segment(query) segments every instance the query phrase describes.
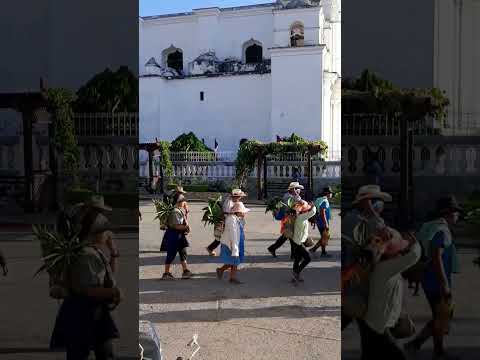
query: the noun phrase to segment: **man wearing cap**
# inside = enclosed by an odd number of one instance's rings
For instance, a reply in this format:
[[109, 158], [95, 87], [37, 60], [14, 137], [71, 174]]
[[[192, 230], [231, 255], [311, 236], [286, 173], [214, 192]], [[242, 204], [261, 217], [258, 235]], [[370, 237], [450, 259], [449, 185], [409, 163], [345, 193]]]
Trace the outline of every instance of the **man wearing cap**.
[[432, 336], [434, 344], [434, 359], [454, 359], [446, 355], [443, 340], [450, 319], [448, 315], [446, 319], [444, 314], [449, 312], [452, 296], [451, 292], [452, 274], [458, 272], [458, 261], [450, 227], [458, 221], [459, 212], [463, 210], [452, 195], [438, 200], [433, 220], [423, 224], [417, 236], [422, 245], [425, 257], [428, 261], [421, 284], [432, 311], [433, 317], [415, 339], [406, 344], [406, 350], [410, 353], [414, 353], [420, 350], [421, 346]]
[[[304, 187], [297, 182], [293, 182], [289, 184], [288, 191], [284, 195], [282, 199], [283, 203], [288, 204], [289, 200], [292, 199], [296, 202], [302, 201], [300, 194]], [[277, 257], [276, 250], [282, 246], [288, 239], [283, 234], [283, 230], [285, 222], [288, 219], [286, 215], [281, 221], [281, 236], [277, 239], [275, 243], [268, 247], [267, 250], [271, 253], [273, 257]], [[293, 250], [293, 245], [291, 243], [291, 250]], [[291, 258], [293, 258], [293, 251], [291, 253]]]
[[314, 204], [317, 210], [316, 223], [321, 236], [320, 240], [310, 249], [310, 252], [315, 253], [320, 246], [322, 249], [321, 256], [327, 257], [326, 247], [328, 243], [329, 233], [329, 225], [331, 217], [331, 212], [330, 208], [329, 199], [332, 197], [333, 193], [330, 187], [325, 187], [322, 192], [321, 196], [318, 197]]
[[[234, 204], [241, 202], [241, 199], [248, 195], [240, 189], [233, 189], [229, 197], [227, 197], [223, 203], [222, 207], [223, 211], [225, 217], [231, 213], [231, 209]], [[215, 249], [221, 244], [220, 239], [222, 235], [223, 231], [224, 223], [221, 223], [216, 226], [214, 230], [214, 236], [215, 240], [206, 248], [210, 256], [216, 256]]]

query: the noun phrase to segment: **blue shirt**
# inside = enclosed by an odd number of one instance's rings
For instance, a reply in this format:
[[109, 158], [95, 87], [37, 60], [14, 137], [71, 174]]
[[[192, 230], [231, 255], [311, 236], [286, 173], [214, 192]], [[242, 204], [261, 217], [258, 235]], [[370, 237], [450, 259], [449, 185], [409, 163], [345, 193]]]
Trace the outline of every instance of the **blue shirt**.
[[[315, 202], [315, 206], [317, 209], [317, 215], [318, 213], [317, 219], [317, 223], [319, 226], [326, 227], [328, 226], [331, 218], [331, 212], [329, 202], [327, 197], [319, 197]], [[325, 215], [327, 222], [327, 224], [325, 224], [322, 218], [321, 213], [321, 209], [325, 209]]]
[[[449, 286], [451, 286], [452, 263], [453, 249], [452, 245], [445, 247], [445, 235], [443, 231], [438, 231], [434, 236], [431, 242], [432, 249], [432, 253], [439, 248], [443, 249], [442, 257], [442, 261]], [[432, 294], [439, 294], [441, 290], [441, 285], [437, 275], [434, 268], [433, 262], [430, 262], [426, 268], [422, 282], [422, 285], [425, 291], [426, 292]]]

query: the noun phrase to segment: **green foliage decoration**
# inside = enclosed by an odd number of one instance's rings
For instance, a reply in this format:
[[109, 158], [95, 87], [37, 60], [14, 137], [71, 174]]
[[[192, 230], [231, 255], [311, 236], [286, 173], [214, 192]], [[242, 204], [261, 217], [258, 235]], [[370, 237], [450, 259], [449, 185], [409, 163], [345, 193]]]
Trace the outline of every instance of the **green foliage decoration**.
[[395, 86], [390, 82], [381, 78], [368, 70], [364, 70], [358, 79], [345, 79], [342, 83], [342, 113], [346, 114], [365, 113], [373, 113], [395, 115], [403, 115], [407, 120], [414, 121], [421, 120], [428, 116], [440, 121], [444, 121], [447, 115], [447, 109], [450, 103], [444, 92], [436, 88], [400, 88]]
[[96, 75], [77, 91], [78, 97], [74, 105], [75, 111], [88, 113], [101, 112], [138, 112], [138, 79], [126, 66], [122, 66], [115, 72], [108, 68], [102, 72]]
[[160, 164], [164, 170], [165, 172], [165, 176], [169, 177], [173, 176], [173, 164], [171, 159], [170, 150], [170, 143], [167, 141], [160, 141], [156, 143], [159, 147], [160, 155]]
[[80, 154], [76, 137], [72, 105], [75, 99], [75, 95], [70, 91], [66, 89], [58, 88], [60, 89], [49, 89], [46, 91], [47, 103], [47, 110], [53, 115], [53, 119], [55, 134], [55, 144], [57, 152], [62, 155], [65, 173], [72, 177], [74, 185], [78, 182], [78, 178], [79, 156]]
[[171, 143], [170, 147], [170, 151], [175, 152], [189, 152], [187, 151], [196, 152], [213, 152], [213, 150], [209, 148], [205, 145], [197, 137], [192, 131], [187, 134], [184, 133], [179, 136]]
[[166, 198], [165, 200], [155, 199], [152, 200], [155, 208], [156, 214], [154, 220], [158, 219], [160, 223], [160, 227], [163, 231], [167, 228], [168, 224], [168, 220], [174, 209], [175, 205], [172, 200], [171, 198]]

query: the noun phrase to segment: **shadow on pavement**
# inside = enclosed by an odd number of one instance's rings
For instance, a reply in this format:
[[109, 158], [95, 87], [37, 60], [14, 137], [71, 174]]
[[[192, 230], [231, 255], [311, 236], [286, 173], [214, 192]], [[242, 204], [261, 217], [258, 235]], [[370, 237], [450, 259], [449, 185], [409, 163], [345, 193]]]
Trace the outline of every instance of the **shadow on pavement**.
[[[219, 281], [214, 273], [202, 273], [191, 279], [187, 280], [164, 281], [160, 280], [161, 273], [158, 278], [140, 280], [140, 303], [145, 304], [201, 302], [214, 301], [221, 299], [247, 299], [280, 297], [303, 296], [340, 295], [340, 270], [339, 266], [325, 268], [308, 268], [304, 270], [303, 275], [305, 282], [295, 286], [291, 283], [291, 270], [284, 268], [246, 268], [239, 271], [239, 278], [246, 283], [239, 285], [232, 285], [227, 281], [228, 273], [224, 274], [225, 280]], [[161, 296], [154, 291], [161, 291]]]
[[[289, 254], [278, 254], [278, 258], [274, 258], [270, 255], [246, 255], [244, 263], [246, 264], [288, 262], [291, 262]], [[188, 264], [221, 264], [222, 262], [221, 257], [217, 256], [201, 255], [188, 255]], [[161, 256], [143, 257], [139, 258], [139, 266], [147, 266], [164, 265], [165, 257], [165, 253], [155, 252], [143, 252], [146, 254], [150, 253], [157, 254], [162, 254]], [[326, 258], [320, 257], [320, 249], [318, 253], [311, 255], [312, 261], [327, 262], [335, 263], [339, 262], [340, 256], [340, 251], [336, 250], [332, 250], [328, 252], [331, 256]]]
[[292, 305], [290, 306], [283, 306], [254, 309], [220, 309], [190, 310], [172, 311], [160, 313], [152, 313], [140, 317], [141, 320], [148, 320], [157, 323], [182, 322], [212, 322], [246, 318], [250, 319], [255, 318], [283, 318], [287, 319], [292, 318], [325, 317], [340, 317], [340, 306], [331, 306], [305, 307]]

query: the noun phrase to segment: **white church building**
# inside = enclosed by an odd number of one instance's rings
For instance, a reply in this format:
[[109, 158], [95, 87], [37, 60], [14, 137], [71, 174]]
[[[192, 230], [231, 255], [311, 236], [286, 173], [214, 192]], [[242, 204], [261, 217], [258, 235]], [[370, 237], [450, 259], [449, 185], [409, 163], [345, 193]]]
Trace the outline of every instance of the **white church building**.
[[283, 137], [295, 133], [309, 140], [325, 140], [333, 153], [341, 150], [341, 17], [340, 0], [280, 0], [274, 3], [226, 8], [203, 8], [184, 13], [142, 17], [139, 22], [140, 50], [140, 142], [152, 142], [156, 138], [171, 141], [182, 133], [192, 131], [211, 148], [217, 139], [220, 151], [236, 151], [242, 138], [255, 139], [265, 142], [275, 141], [277, 135]]

